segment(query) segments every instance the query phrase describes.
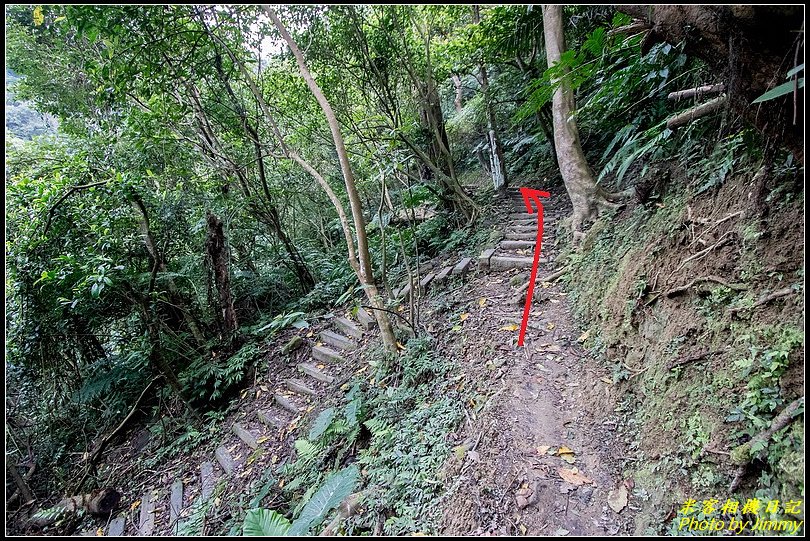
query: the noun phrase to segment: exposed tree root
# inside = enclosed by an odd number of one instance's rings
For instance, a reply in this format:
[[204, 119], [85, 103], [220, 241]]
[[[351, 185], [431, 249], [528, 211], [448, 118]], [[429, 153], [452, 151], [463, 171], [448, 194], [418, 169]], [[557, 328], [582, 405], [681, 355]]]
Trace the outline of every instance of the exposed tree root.
[[719, 283], [735, 291], [742, 291], [747, 289], [747, 286], [740, 284], [736, 284], [730, 283], [723, 279], [716, 276], [711, 275], [697, 278], [691, 281], [686, 285], [673, 288], [667, 291], [663, 295], [666, 297], [672, 297], [684, 293], [694, 286], [695, 284], [709, 281]]
[[756, 435], [749, 441], [735, 448], [731, 453], [731, 461], [739, 466], [732, 482], [729, 488], [729, 492], [732, 492], [738, 488], [744, 477], [748, 466], [753, 459], [757, 458], [766, 447], [769, 441], [775, 433], [789, 425], [794, 419], [799, 417], [795, 414], [804, 405], [804, 395], [792, 402], [781, 411], [772, 421], [769, 427]]
[[776, 299], [792, 294], [796, 292], [792, 287], [788, 287], [774, 292], [759, 299], [759, 300], [749, 307], [742, 306], [728, 309], [729, 314], [733, 314], [745, 310], [752, 310], [758, 307], [766, 304]]

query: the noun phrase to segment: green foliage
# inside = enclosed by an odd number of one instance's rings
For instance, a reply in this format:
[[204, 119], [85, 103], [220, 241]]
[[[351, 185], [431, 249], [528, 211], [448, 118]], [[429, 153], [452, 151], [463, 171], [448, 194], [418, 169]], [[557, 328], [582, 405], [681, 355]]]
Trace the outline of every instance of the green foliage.
[[249, 343], [232, 356], [225, 358], [214, 357], [210, 358], [200, 357], [194, 360], [178, 377], [188, 395], [198, 399], [215, 401], [233, 391], [234, 387], [242, 381], [246, 373], [246, 368], [252, 364], [260, 355], [260, 351], [257, 345]]
[[243, 529], [245, 535], [278, 536], [296, 536], [307, 535], [311, 529], [318, 526], [331, 510], [335, 508], [342, 502], [355, 490], [359, 477], [359, 470], [353, 466], [349, 466], [329, 476], [321, 486], [306, 503], [298, 516], [292, 523], [277, 512], [265, 509], [257, 509], [249, 510], [244, 520]]

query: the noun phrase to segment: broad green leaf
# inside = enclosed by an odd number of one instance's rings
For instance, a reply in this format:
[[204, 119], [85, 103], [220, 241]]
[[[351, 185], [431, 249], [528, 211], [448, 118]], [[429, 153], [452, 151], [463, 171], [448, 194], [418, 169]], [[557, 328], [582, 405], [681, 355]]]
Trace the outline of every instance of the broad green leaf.
[[[794, 86], [794, 81], [788, 81], [766, 92], [754, 100], [751, 104], [759, 103], [771, 100], [793, 92]], [[804, 88], [805, 78], [803, 77], [798, 79], [798, 88]]]
[[786, 78], [789, 79], [793, 76], [799, 72], [804, 70], [804, 63], [801, 64], [793, 68], [787, 73]]
[[293, 523], [287, 535], [306, 535], [313, 526], [317, 526], [331, 510], [335, 508], [349, 496], [354, 490], [358, 480], [359, 472], [356, 466], [350, 466], [329, 476], [325, 482], [309, 501], [302, 511], [300, 515]]
[[314, 421], [309, 433], [308, 438], [311, 441], [318, 439], [326, 430], [329, 426], [334, 418], [335, 414], [334, 408], [329, 408], [322, 411]]
[[248, 536], [287, 536], [291, 526], [290, 521], [282, 515], [273, 510], [265, 509], [252, 509], [247, 511], [243, 524], [243, 535]]

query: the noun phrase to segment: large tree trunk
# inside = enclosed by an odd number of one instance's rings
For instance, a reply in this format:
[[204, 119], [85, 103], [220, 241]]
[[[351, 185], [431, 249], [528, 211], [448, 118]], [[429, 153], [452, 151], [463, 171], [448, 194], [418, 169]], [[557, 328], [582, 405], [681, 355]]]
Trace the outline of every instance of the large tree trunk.
[[784, 145], [803, 163], [804, 143], [804, 89], [799, 89], [796, 98], [791, 94], [752, 106], [752, 101], [768, 90], [786, 81], [786, 74], [804, 55], [804, 7], [800, 5], [785, 6], [759, 5], [699, 5], [625, 6], [615, 6], [621, 11], [648, 21], [653, 25], [642, 49], [643, 54], [653, 43], [664, 41], [675, 43], [684, 42], [686, 53], [703, 59], [716, 74], [716, 80], [725, 80], [731, 109], [753, 124], [763, 134]]
[[[573, 94], [567, 72], [560, 80], [551, 82], [556, 86], [552, 102], [552, 108], [554, 131], [554, 139], [559, 167], [565, 186], [573, 205], [572, 228], [576, 243], [585, 235], [581, 230], [583, 223], [596, 217], [602, 209], [614, 206], [608, 201], [606, 193], [595, 181], [580, 144], [577, 126], [573, 117], [575, 106]], [[543, 5], [544, 33], [548, 65], [552, 66], [559, 61], [565, 48], [565, 44], [561, 5]]]
[[214, 277], [214, 282], [218, 296], [218, 317], [221, 321], [226, 332], [226, 339], [230, 339], [238, 330], [238, 325], [230, 283], [229, 259], [223, 223], [215, 214], [208, 212], [207, 217], [208, 231], [206, 245], [206, 250]]
[[381, 333], [386, 350], [393, 353], [397, 351], [396, 339], [381, 296], [378, 291], [374, 280], [368, 245], [362, 206], [338, 122], [330, 104], [307, 68], [305, 60], [295, 41], [272, 9], [264, 4], [263, 9], [268, 15], [295, 56], [302, 76], [321, 107], [328, 122], [339, 160], [349, 200], [357, 238], [358, 265], [355, 270], [374, 311]]

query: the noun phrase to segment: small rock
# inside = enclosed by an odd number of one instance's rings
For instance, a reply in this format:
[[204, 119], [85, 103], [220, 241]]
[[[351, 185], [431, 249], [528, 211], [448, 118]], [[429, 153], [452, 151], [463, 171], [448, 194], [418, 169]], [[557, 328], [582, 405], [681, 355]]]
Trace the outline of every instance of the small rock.
[[609, 492], [607, 499], [607, 503], [614, 512], [619, 513], [628, 505], [628, 492], [626, 487], [623, 483], [616, 489]]
[[303, 340], [300, 336], [296, 335], [284, 346], [281, 350], [283, 354], [288, 354], [293, 351], [299, 348], [303, 345]]

